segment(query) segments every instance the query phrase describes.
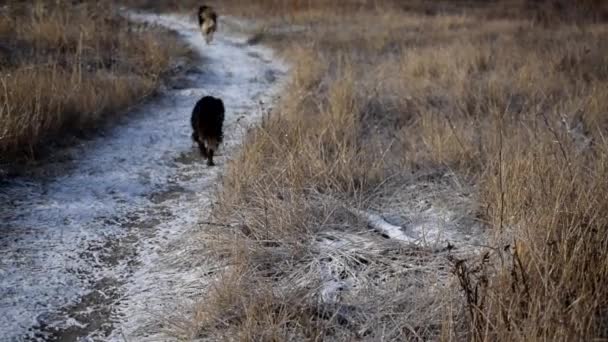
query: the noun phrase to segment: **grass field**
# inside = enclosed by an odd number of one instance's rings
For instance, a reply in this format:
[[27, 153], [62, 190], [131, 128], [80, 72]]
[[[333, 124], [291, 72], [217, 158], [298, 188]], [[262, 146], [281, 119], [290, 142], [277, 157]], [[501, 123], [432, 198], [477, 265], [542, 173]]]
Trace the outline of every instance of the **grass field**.
[[9, 163], [17, 159], [34, 156], [41, 146], [53, 141], [60, 141], [70, 134], [95, 130], [100, 124], [109, 122], [128, 107], [137, 103], [156, 89], [164, 76], [168, 75], [176, 59], [187, 54], [185, 48], [168, 32], [160, 29], [134, 24], [119, 14], [111, 1], [73, 3], [69, 1], [36, 1], [30, 2], [8, 1], [0, 9], [0, 160]]
[[[293, 65], [290, 82], [282, 98], [264, 123], [250, 134], [241, 154], [230, 165], [212, 222], [229, 222], [230, 227], [209, 225], [200, 236], [203, 254], [223, 260], [226, 270], [221, 273], [189, 323], [176, 330], [177, 335], [259, 341], [310, 340], [475, 340], [480, 341], [588, 340], [608, 337], [606, 324], [608, 255], [606, 247], [608, 146], [606, 138], [608, 103], [608, 57], [606, 7], [600, 2], [459, 2], [389, 1], [221, 2], [220, 10], [254, 19], [251, 42], [273, 45]], [[362, 212], [383, 213], [424, 202], [432, 208], [441, 207], [484, 227], [485, 244], [474, 249], [409, 245], [379, 236]]]
[[[263, 341], [309, 340], [582, 341], [608, 339], [608, 237], [607, 233], [608, 151], [608, 7], [601, 0], [395, 1], [263, 0], [252, 2], [229, 0], [215, 3], [219, 11], [250, 19], [250, 43], [270, 45], [293, 66], [286, 90], [260, 126], [249, 133], [240, 155], [230, 162], [215, 209], [200, 235], [201, 257], [220, 261], [219, 271], [189, 320], [172, 322], [172, 333], [184, 339]], [[172, 59], [186, 53], [169, 33], [131, 23], [119, 16], [109, 2], [37, 1], [31, 5], [12, 0], [0, 9], [0, 160], [32, 154], [49, 139], [97, 127], [154, 90], [171, 67]], [[425, 241], [413, 245], [388, 229], [394, 224], [412, 228], [421, 217], [445, 231], [480, 228], [480, 242], [464, 243], [456, 233], [456, 244]], [[193, 11], [196, 2], [131, 0], [138, 8]]]

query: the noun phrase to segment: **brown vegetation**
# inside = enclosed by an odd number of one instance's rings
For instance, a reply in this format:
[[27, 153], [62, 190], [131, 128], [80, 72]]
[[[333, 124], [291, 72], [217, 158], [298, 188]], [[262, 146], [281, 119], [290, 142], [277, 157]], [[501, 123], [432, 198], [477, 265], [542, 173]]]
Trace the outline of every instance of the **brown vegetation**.
[[44, 141], [72, 132], [93, 128], [110, 116], [138, 102], [157, 87], [162, 76], [170, 71], [172, 57], [184, 55], [185, 50], [168, 32], [155, 28], [131, 23], [117, 12], [109, 1], [74, 3], [70, 1], [42, 1], [26, 2], [10, 1], [0, 9], [0, 154], [5, 161], [33, 151]]
[[[587, 21], [556, 15], [540, 22], [536, 11], [523, 6], [505, 15], [495, 10], [514, 2], [498, 1], [486, 6], [474, 1], [443, 2], [353, 1], [261, 1], [247, 6], [228, 1], [216, 6], [243, 15], [264, 14], [254, 40], [275, 46], [294, 66], [285, 96], [261, 126], [250, 134], [239, 157], [231, 163], [213, 220], [229, 224], [204, 227], [202, 252], [226, 264], [189, 322], [176, 322], [176, 333], [183, 337], [224, 338], [257, 341], [314, 340], [502, 340], [507, 341], [562, 340], [566, 341], [608, 337], [606, 325], [608, 264], [607, 234], [608, 144], [606, 140], [608, 103], [608, 27], [596, 16]], [[404, 218], [426, 205], [458, 213], [469, 226], [479, 221], [485, 226], [486, 247], [411, 245], [381, 236], [356, 212], [400, 212]], [[594, 14], [606, 10], [598, 1]], [[331, 291], [332, 282], [344, 288]]]

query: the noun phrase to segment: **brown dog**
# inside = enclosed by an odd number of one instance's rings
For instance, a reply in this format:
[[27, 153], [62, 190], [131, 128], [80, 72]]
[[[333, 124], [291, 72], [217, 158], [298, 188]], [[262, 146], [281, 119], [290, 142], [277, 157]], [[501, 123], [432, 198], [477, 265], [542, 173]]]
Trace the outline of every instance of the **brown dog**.
[[198, 16], [199, 22], [199, 26], [207, 44], [209, 44], [213, 40], [213, 36], [217, 29], [218, 24], [217, 20], [218, 16], [214, 9], [209, 6], [204, 5], [199, 7]]

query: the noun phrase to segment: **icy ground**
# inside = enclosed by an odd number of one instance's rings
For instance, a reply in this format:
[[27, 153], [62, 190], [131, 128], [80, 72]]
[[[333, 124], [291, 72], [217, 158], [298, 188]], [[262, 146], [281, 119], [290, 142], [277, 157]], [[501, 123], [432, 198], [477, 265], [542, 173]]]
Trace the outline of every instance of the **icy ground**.
[[[227, 32], [224, 25], [211, 45], [207, 46], [195, 25], [187, 19], [175, 16], [134, 15], [134, 19], [157, 23], [175, 30], [203, 56], [201, 65], [191, 68], [178, 84], [134, 111], [117, 127], [92, 140], [62, 152], [62, 156], [31, 175], [0, 184], [0, 341], [44, 340], [67, 341], [128, 341], [167, 340], [162, 336], [165, 313], [176, 311], [179, 301], [196, 297], [201, 287], [200, 281], [211, 266], [188, 262], [186, 255], [193, 247], [188, 235], [198, 228], [197, 222], [209, 211], [219, 175], [235, 151], [246, 129], [261, 117], [260, 102], [271, 103], [278, 92], [286, 68], [264, 48], [246, 45], [246, 38]], [[208, 168], [191, 143], [189, 120], [192, 107], [201, 96], [208, 94], [221, 97], [226, 104], [225, 141], [216, 160], [218, 166]]]

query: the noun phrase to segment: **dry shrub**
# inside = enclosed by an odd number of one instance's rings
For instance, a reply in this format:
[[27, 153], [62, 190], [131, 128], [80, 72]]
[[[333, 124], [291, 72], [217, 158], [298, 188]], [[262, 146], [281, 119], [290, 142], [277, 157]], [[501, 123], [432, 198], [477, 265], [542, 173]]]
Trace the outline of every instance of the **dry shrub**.
[[[284, 100], [281, 112], [275, 113], [260, 129], [255, 131], [248, 137], [238, 162], [242, 167], [230, 169], [226, 181], [226, 187], [231, 189], [225, 193], [224, 203], [248, 201], [250, 188], [244, 186], [242, 179], [249, 179], [258, 190], [265, 191], [265, 186], [272, 186], [278, 190], [283, 189], [294, 195], [289, 199], [306, 198], [296, 195], [310, 190], [331, 193], [353, 193], [371, 188], [380, 181], [373, 171], [373, 166], [379, 162], [377, 154], [372, 153], [359, 136], [361, 129], [360, 116], [352, 114], [361, 111], [359, 101], [355, 96], [354, 74], [348, 63], [340, 67], [334, 80], [325, 86], [321, 84], [326, 69], [319, 63], [306, 58], [306, 54], [300, 54], [302, 61], [293, 70], [292, 91]], [[326, 97], [319, 97], [320, 87], [327, 87]], [[294, 217], [301, 216], [296, 210]], [[303, 111], [308, 115], [301, 115]]]
[[133, 24], [118, 14], [110, 2], [72, 4], [67, 1], [48, 2], [37, 1], [31, 4], [12, 2], [3, 8], [0, 14], [0, 32], [3, 42], [0, 48], [1, 91], [0, 122], [0, 153], [6, 158], [35, 150], [40, 144], [68, 131], [73, 132], [94, 128], [102, 121], [108, 122], [109, 116], [136, 103], [156, 88], [161, 77], [170, 70], [172, 57], [183, 56], [185, 49], [174, 41], [170, 34], [160, 29]]
[[478, 180], [484, 214], [495, 233], [509, 241], [496, 244], [501, 260], [512, 260], [485, 273], [490, 281], [486, 284], [478, 283], [483, 289], [482, 299], [472, 303], [471, 338], [478, 340], [586, 340], [606, 337], [605, 313], [608, 295], [601, 285], [606, 279], [606, 225], [604, 193], [606, 185], [606, 151], [604, 114], [608, 109], [604, 89], [608, 89], [605, 66], [608, 47], [600, 37], [606, 33], [606, 26], [587, 27], [584, 32], [566, 25], [553, 33], [524, 26], [510, 35], [480, 40], [466, 36], [458, 43], [438, 48], [418, 49], [405, 55], [401, 67], [404, 86], [414, 99], [414, 107], [420, 116], [420, 121], [402, 133], [414, 140], [415, 152], [436, 164], [447, 164]]
[[606, 337], [605, 317], [608, 294], [603, 285], [607, 275], [605, 266], [608, 256], [605, 251], [606, 237], [602, 232], [606, 230], [605, 203], [602, 193], [607, 190], [605, 145], [601, 147], [601, 154], [580, 155], [578, 148], [567, 135], [555, 136], [550, 132], [540, 139], [530, 136], [529, 142], [533, 147], [519, 145], [515, 151], [510, 139], [506, 139], [502, 164], [495, 163], [490, 170], [500, 174], [497, 169], [502, 166], [502, 183], [495, 177], [487, 177], [487, 198], [496, 226], [513, 232], [513, 263], [499, 271], [487, 291], [487, 318], [478, 320], [477, 331], [486, 330], [486, 326], [493, 326], [490, 337], [506, 336], [514, 340], [544, 339], [549, 340], [583, 340]]

